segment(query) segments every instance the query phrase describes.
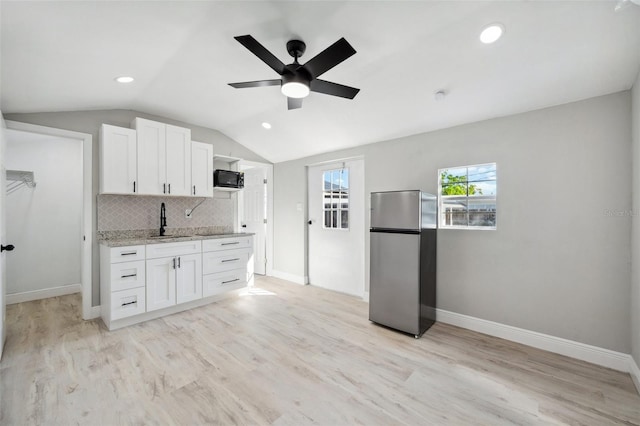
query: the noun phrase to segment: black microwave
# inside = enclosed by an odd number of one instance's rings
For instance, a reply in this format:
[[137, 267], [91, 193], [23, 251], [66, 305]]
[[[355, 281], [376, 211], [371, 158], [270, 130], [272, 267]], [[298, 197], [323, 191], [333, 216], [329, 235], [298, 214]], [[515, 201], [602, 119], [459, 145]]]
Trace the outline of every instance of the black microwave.
[[244, 188], [244, 173], [235, 171], [216, 169], [213, 173], [214, 183], [214, 187], [233, 188], [241, 189]]

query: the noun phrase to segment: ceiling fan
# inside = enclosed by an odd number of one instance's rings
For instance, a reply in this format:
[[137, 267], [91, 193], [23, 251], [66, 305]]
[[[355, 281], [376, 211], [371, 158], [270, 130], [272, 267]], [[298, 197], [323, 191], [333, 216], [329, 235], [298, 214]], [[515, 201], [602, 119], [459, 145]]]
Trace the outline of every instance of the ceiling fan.
[[287, 50], [294, 59], [293, 63], [286, 65], [270, 52], [254, 38], [250, 35], [233, 37], [282, 77], [278, 79], [233, 83], [228, 84], [235, 88], [244, 88], [274, 86], [281, 85], [281, 92], [288, 98], [288, 110], [302, 108], [302, 101], [311, 91], [351, 99], [355, 97], [360, 89], [318, 79], [319, 76], [347, 59], [357, 52], [343, 37], [304, 64], [299, 64], [298, 59], [304, 54], [306, 47], [305, 42], [298, 40], [291, 40], [286, 43]]

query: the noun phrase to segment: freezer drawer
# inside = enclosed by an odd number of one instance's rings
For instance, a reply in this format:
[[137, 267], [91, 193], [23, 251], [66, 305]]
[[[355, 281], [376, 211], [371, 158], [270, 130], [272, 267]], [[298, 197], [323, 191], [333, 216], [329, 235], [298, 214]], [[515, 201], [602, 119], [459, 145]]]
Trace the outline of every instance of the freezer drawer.
[[394, 229], [417, 230], [421, 228], [421, 191], [393, 191], [391, 192], [375, 192], [371, 193], [371, 228]]
[[419, 234], [376, 232], [372, 231], [370, 235], [370, 307], [369, 320], [402, 331], [416, 335], [420, 335], [420, 251], [421, 239]]

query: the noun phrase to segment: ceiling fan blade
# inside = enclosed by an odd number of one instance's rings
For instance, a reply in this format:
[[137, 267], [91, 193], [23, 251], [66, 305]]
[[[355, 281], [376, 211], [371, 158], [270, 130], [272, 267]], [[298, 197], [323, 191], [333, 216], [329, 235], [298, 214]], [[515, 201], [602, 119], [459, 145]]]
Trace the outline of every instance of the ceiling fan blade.
[[352, 87], [330, 82], [324, 80], [316, 79], [311, 81], [310, 86], [310, 90], [316, 92], [345, 98], [352, 99], [357, 95], [360, 90]]
[[303, 67], [311, 74], [313, 78], [316, 78], [327, 71], [345, 60], [357, 52], [355, 50], [344, 38], [342, 38], [305, 63]]
[[270, 52], [254, 38], [250, 35], [246, 35], [240, 36], [233, 37], [239, 42], [281, 76], [284, 72], [285, 66], [279, 59]]
[[245, 82], [229, 83], [229, 85], [235, 88], [246, 88], [259, 87], [276, 86], [281, 85], [281, 79], [274, 79], [272, 80], [265, 80]]
[[288, 110], [297, 109], [302, 107], [302, 104], [303, 98], [293, 98], [289, 97], [287, 98], [288, 102]]

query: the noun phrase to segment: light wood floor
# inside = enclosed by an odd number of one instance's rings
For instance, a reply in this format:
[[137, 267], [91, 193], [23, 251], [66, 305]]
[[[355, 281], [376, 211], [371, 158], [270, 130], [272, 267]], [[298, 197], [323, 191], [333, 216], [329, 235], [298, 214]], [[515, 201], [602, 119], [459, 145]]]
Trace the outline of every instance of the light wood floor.
[[8, 338], [0, 368], [0, 425], [194, 424], [364, 425], [513, 424], [640, 424], [640, 401], [629, 375], [444, 324], [436, 324], [419, 340], [369, 323], [368, 305], [358, 299], [315, 288], [290, 284], [273, 278], [259, 279], [253, 294], [227, 299], [211, 305], [112, 332], [107, 331], [100, 321], [81, 321], [79, 294], [8, 306]]

